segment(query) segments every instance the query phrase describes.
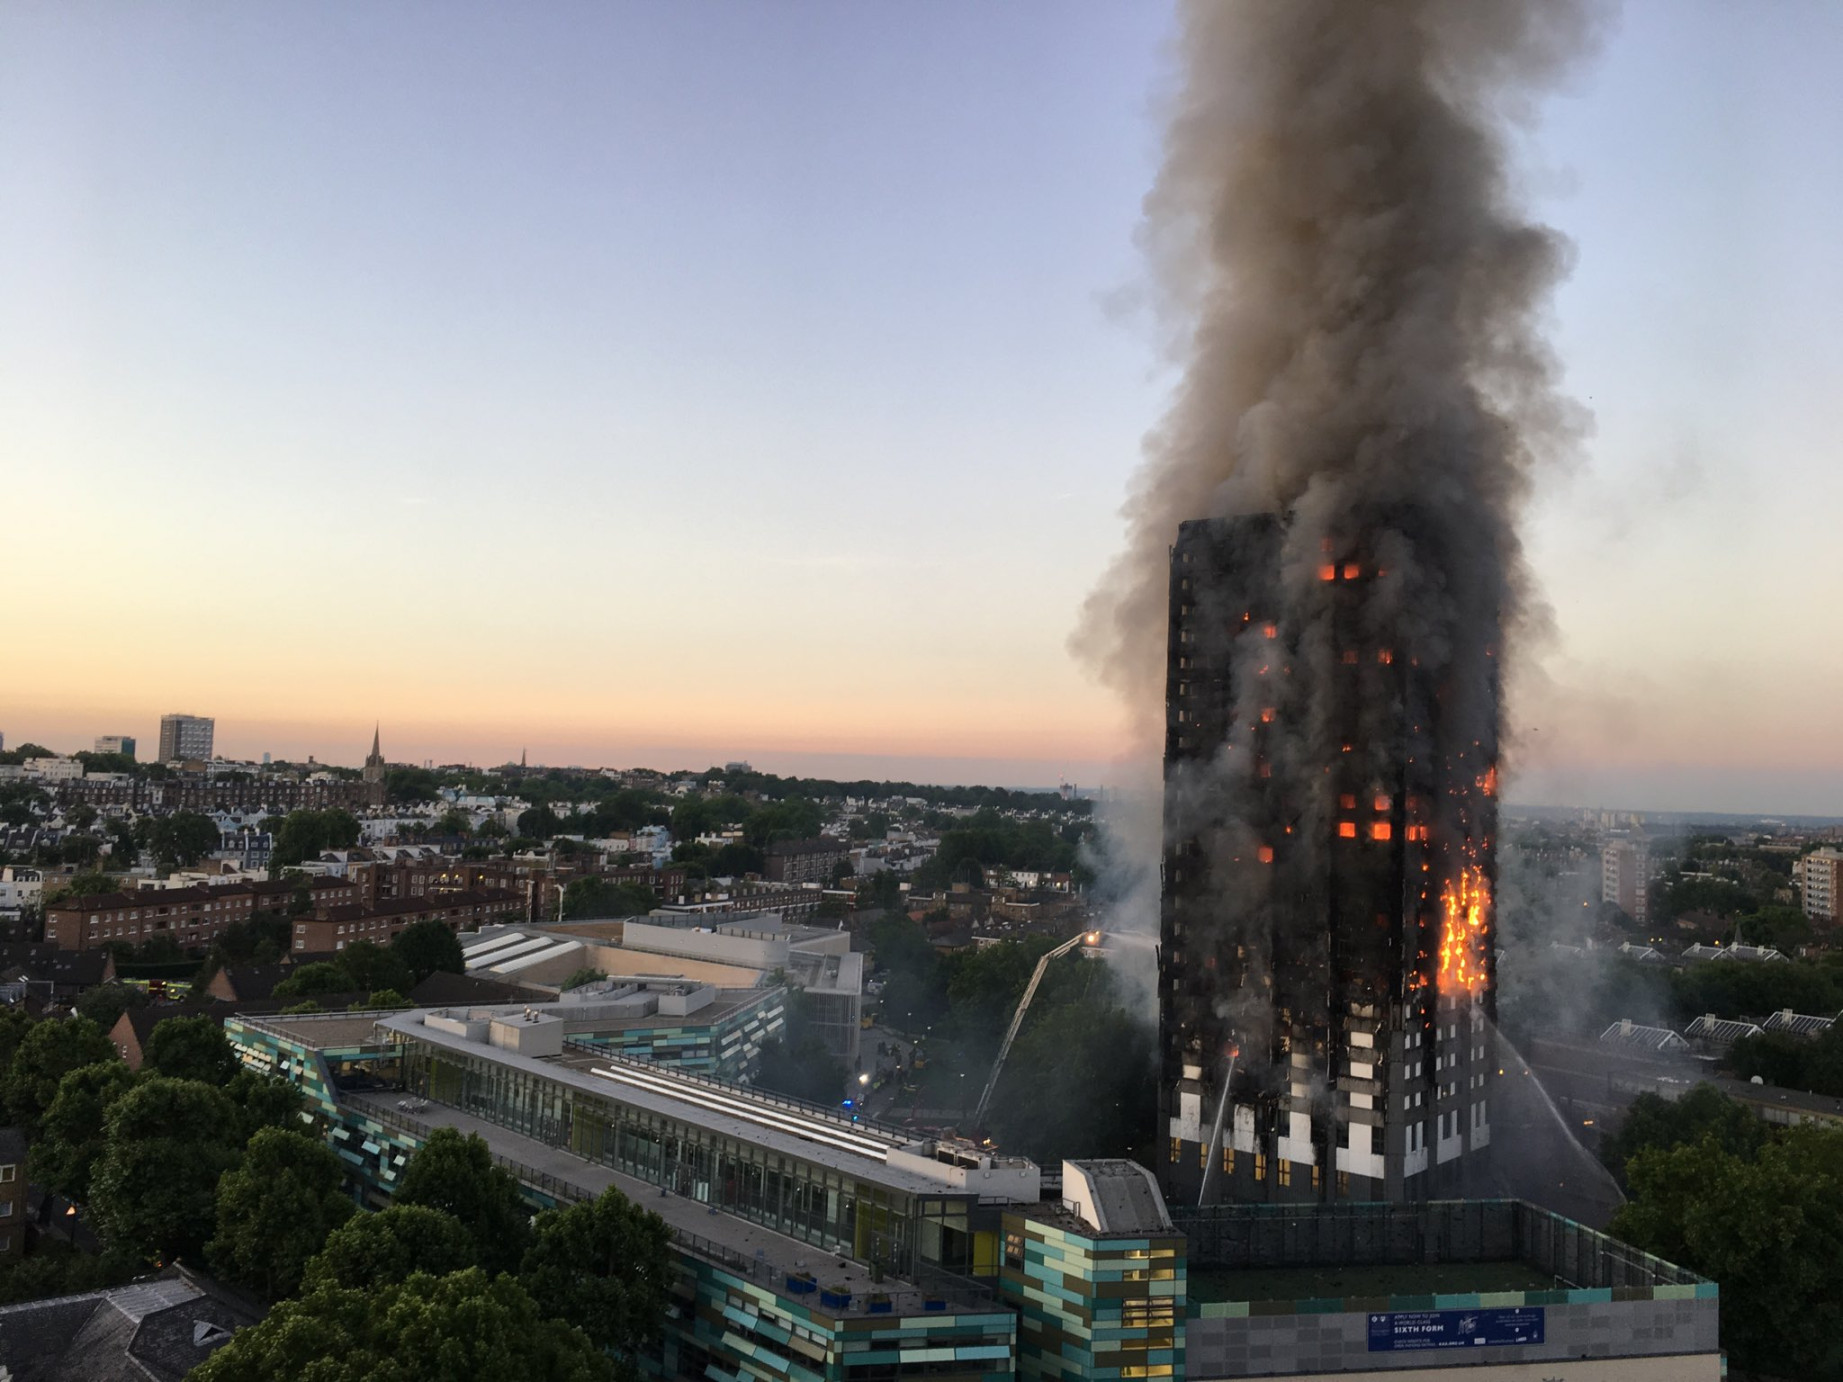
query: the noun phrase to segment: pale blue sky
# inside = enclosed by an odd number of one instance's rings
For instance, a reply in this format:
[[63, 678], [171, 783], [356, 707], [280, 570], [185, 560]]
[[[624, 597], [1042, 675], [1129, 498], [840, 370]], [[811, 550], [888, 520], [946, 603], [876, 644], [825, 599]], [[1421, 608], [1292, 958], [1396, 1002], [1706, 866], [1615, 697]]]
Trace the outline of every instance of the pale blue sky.
[[[0, 557], [16, 642], [35, 656], [0, 687], [0, 732], [71, 746], [184, 709], [218, 714], [225, 748], [357, 760], [375, 716], [402, 757], [695, 762], [739, 754], [774, 767], [1041, 782], [1098, 776], [1120, 744], [1118, 714], [1063, 651], [1078, 603], [1120, 538], [1115, 509], [1170, 383], [1146, 323], [1123, 309], [1140, 272], [1131, 237], [1155, 161], [1171, 14], [1154, 3], [676, 4], [0, 5], [0, 501], [12, 518]], [[1600, 59], [1544, 111], [1530, 144], [1530, 195], [1577, 243], [1578, 269], [1558, 300], [1556, 344], [1599, 429], [1577, 471], [1549, 487], [1531, 520], [1531, 551], [1557, 617], [1547, 687], [1521, 689], [1526, 796], [1617, 804], [1843, 811], [1837, 522], [1838, 342], [1843, 9], [1655, 0], [1627, 5]]]

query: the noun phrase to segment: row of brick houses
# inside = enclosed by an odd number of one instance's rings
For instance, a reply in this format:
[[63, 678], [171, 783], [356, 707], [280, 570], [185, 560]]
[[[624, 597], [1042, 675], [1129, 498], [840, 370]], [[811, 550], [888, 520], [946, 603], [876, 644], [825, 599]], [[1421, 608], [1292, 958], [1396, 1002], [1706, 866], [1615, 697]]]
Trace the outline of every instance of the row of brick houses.
[[425, 897], [388, 900], [371, 906], [351, 905], [332, 908], [327, 914], [296, 918], [290, 949], [297, 955], [333, 953], [360, 939], [384, 945], [411, 924], [430, 919], [441, 921], [454, 931], [475, 930], [488, 924], [523, 921], [526, 905], [521, 894], [505, 889], [481, 889], [440, 893]]
[[[223, 885], [108, 893], [61, 899], [46, 909], [45, 940], [63, 950], [88, 950], [113, 942], [137, 944], [165, 935], [185, 949], [206, 946], [233, 923], [247, 922], [258, 913], [286, 911], [299, 885], [291, 880], [266, 880]], [[331, 908], [360, 901], [357, 887], [342, 879], [314, 879], [306, 885], [310, 909], [317, 914]]]
[[351, 780], [298, 781], [268, 777], [238, 778], [174, 778], [154, 780], [112, 774], [68, 779], [55, 785], [58, 804], [129, 807], [138, 810], [251, 811], [262, 810], [282, 814], [295, 810], [339, 808], [359, 810], [384, 806], [386, 792], [382, 783]]

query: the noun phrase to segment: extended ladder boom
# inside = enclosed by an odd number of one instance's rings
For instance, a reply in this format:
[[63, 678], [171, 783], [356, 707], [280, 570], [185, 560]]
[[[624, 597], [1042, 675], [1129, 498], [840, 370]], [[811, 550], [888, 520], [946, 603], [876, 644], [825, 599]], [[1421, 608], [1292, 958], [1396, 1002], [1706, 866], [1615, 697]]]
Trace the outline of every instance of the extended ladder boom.
[[994, 1093], [1010, 1049], [1050, 963], [1081, 945], [1097, 943], [1101, 934], [1097, 931], [1080, 933], [1043, 955], [1037, 964], [1007, 1030], [987, 1083], [973, 1115], [973, 1127], [982, 1129], [986, 1112]]

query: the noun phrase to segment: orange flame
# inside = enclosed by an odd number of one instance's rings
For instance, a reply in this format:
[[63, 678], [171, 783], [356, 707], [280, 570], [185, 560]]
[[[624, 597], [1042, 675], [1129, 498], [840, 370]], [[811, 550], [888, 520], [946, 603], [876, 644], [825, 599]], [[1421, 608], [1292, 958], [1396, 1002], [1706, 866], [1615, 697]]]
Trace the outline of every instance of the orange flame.
[[1456, 879], [1447, 881], [1442, 890], [1443, 925], [1440, 947], [1439, 988], [1442, 993], [1476, 993], [1485, 983], [1483, 959], [1491, 897], [1483, 869], [1475, 865], [1467, 865]]

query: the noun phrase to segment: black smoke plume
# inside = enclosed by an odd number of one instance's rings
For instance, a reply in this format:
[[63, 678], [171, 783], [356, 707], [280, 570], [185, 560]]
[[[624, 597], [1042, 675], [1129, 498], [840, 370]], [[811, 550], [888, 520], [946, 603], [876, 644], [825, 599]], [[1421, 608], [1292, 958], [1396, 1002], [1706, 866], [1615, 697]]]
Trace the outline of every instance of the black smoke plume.
[[[1291, 514], [1287, 550], [1295, 577], [1317, 567], [1325, 539], [1394, 551], [1400, 576], [1378, 618], [1417, 626], [1417, 644], [1436, 658], [1459, 630], [1517, 626], [1529, 607], [1515, 520], [1536, 470], [1579, 437], [1584, 415], [1556, 391], [1557, 364], [1541, 338], [1541, 313], [1570, 256], [1566, 243], [1519, 211], [1507, 145], [1510, 132], [1592, 38], [1592, 13], [1575, 0], [1399, 0], [1393, 4], [1331, 0], [1183, 0], [1180, 85], [1171, 108], [1162, 168], [1146, 203], [1142, 236], [1182, 374], [1171, 409], [1150, 437], [1126, 507], [1128, 544], [1087, 602], [1075, 646], [1151, 728], [1163, 707], [1167, 553], [1182, 520], [1260, 512]], [[1479, 709], [1495, 716], [1500, 678], [1476, 685]]]

